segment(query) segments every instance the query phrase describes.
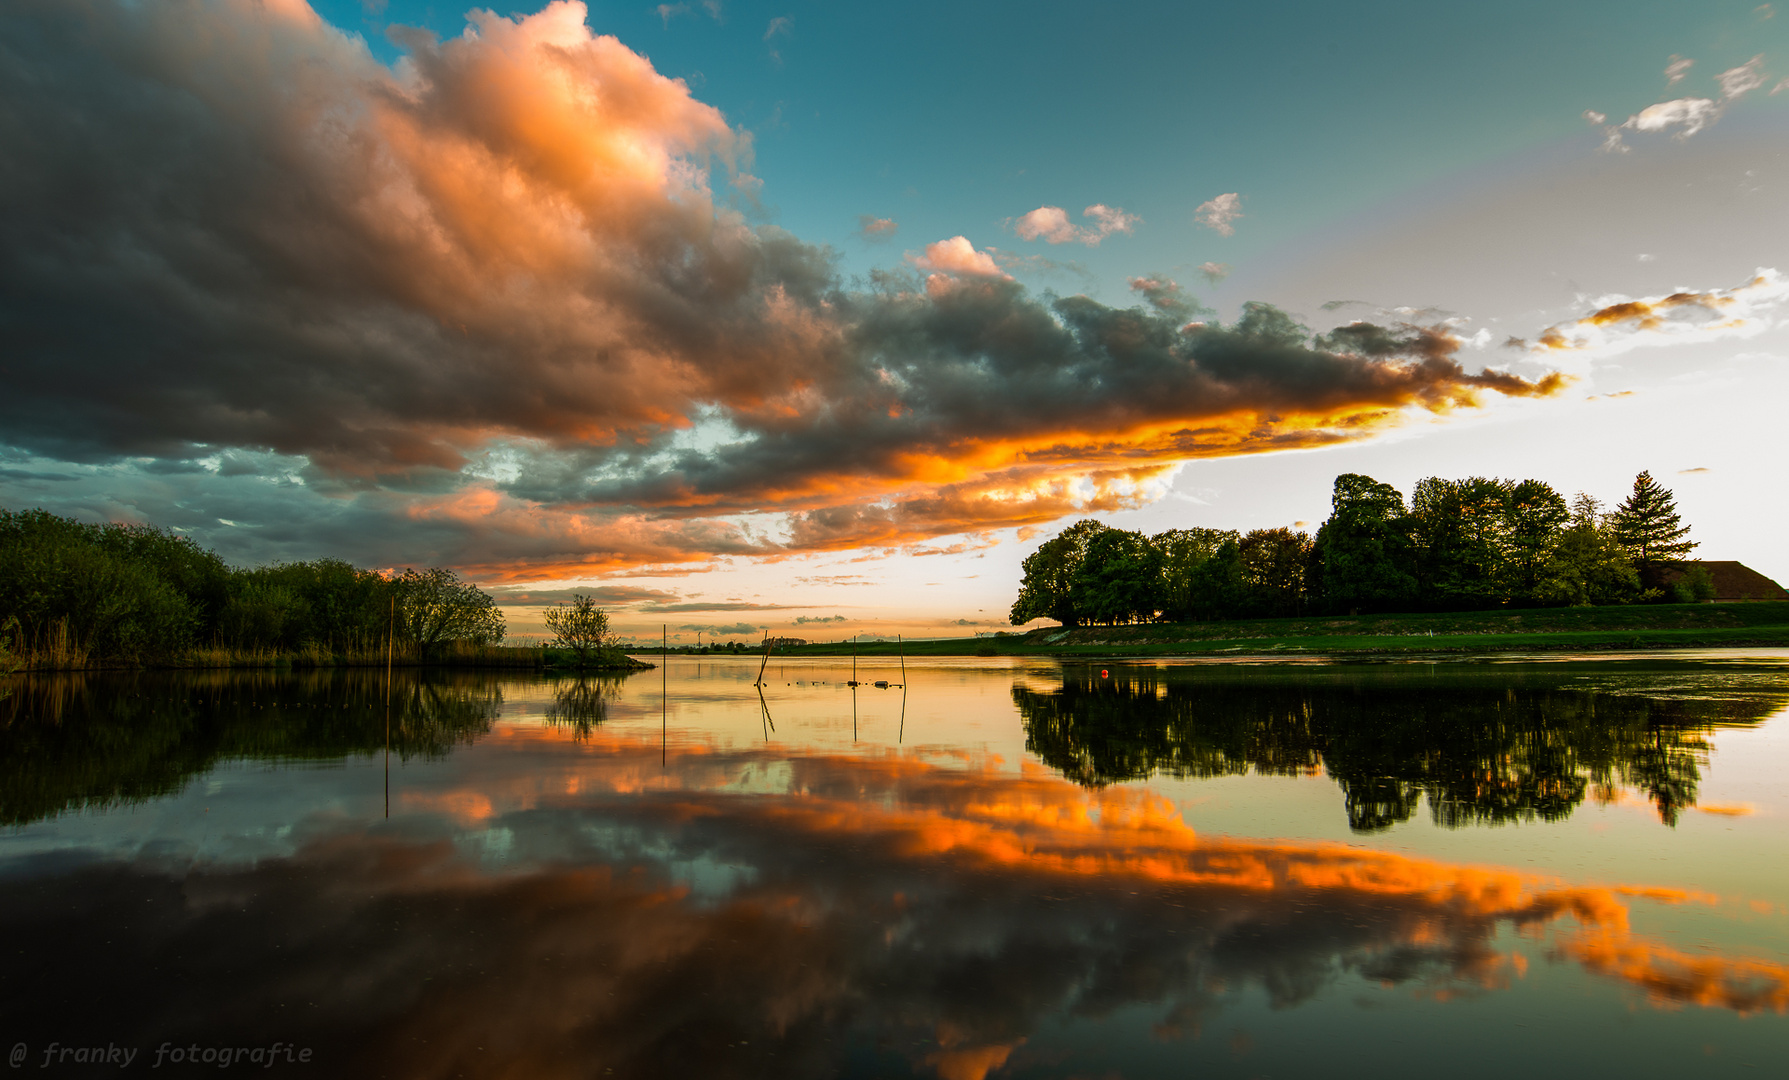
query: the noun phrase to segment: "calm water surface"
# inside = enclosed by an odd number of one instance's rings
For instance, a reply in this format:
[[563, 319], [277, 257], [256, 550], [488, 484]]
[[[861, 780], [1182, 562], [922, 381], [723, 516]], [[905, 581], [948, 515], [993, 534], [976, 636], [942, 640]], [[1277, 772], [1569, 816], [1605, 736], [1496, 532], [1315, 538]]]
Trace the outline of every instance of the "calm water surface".
[[[110, 1075], [69, 1048], [134, 1048], [146, 1070], [161, 1048], [307, 1047], [263, 1073], [422, 1077], [1027, 1077], [1527, 1075], [1784, 1076], [1789, 1021], [1789, 652], [1570, 660], [1365, 664], [947, 662], [862, 664], [854, 691], [850, 661], [771, 661], [760, 695], [757, 658], [684, 658], [623, 680], [400, 672], [387, 697], [373, 672], [180, 674], [13, 680], [0, 707], [0, 1039], [37, 1075]], [[161, 1074], [220, 1071], [164, 1057]]]

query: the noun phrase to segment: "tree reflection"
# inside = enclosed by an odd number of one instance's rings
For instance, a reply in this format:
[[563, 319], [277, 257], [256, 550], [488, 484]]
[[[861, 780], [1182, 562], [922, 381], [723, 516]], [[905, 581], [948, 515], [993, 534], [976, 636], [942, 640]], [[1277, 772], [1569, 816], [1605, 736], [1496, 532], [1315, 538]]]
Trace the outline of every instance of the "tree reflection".
[[[228, 760], [324, 762], [380, 752], [386, 744], [386, 673], [363, 669], [320, 669], [295, 673], [274, 670], [41, 676], [18, 679], [11, 696], [0, 701], [0, 824], [21, 824], [65, 811], [142, 802], [179, 791], [190, 778]], [[465, 671], [414, 670], [396, 673], [390, 689], [390, 750], [401, 759], [438, 758], [486, 733], [500, 710], [503, 696], [493, 675]]]
[[620, 685], [626, 676], [582, 676], [560, 679], [554, 685], [554, 701], [546, 711], [545, 718], [549, 724], [569, 728], [576, 740], [586, 740], [607, 718], [607, 701], [618, 694]]
[[1409, 820], [1425, 796], [1435, 823], [1448, 827], [1567, 818], [1593, 792], [1606, 802], [1623, 786], [1642, 792], [1668, 826], [1693, 805], [1713, 726], [1759, 721], [1789, 702], [1789, 691], [1777, 688], [1722, 693], [1593, 689], [1544, 675], [1459, 678], [1414, 676], [1408, 673], [1265, 677], [1238, 671], [1215, 675], [1169, 669], [1140, 671], [1109, 680], [1079, 669], [1066, 673], [1058, 690], [1013, 689], [1030, 750], [1075, 783], [1093, 787], [1151, 777], [1202, 778], [1242, 774], [1313, 775], [1321, 768], [1343, 788], [1350, 827], [1366, 833]]

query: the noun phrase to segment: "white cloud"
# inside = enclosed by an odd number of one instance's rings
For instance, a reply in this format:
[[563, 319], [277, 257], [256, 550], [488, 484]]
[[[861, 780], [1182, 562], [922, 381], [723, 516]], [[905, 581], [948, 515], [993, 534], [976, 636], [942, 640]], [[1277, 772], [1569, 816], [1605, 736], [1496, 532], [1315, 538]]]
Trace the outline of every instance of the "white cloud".
[[1050, 244], [1079, 243], [1095, 247], [1109, 235], [1118, 232], [1129, 234], [1142, 219], [1119, 208], [1094, 203], [1084, 209], [1083, 216], [1091, 220], [1093, 225], [1079, 226], [1072, 223], [1064, 208], [1052, 206], [1040, 207], [1016, 219], [1008, 219], [1014, 231], [1021, 238], [1027, 240], [1041, 239]]
[[1725, 71], [1715, 78], [1722, 89], [1723, 100], [1733, 100], [1752, 90], [1759, 88], [1767, 81], [1767, 75], [1763, 69], [1763, 57], [1760, 53], [1745, 64]]
[[772, 43], [776, 38], [789, 36], [792, 32], [793, 19], [789, 16], [776, 16], [770, 20], [762, 39], [769, 47], [769, 55], [778, 65], [782, 63], [780, 52]]
[[1624, 128], [1644, 132], [1663, 132], [1675, 127], [1681, 128], [1678, 137], [1687, 137], [1700, 131], [1719, 116], [1718, 102], [1704, 98], [1686, 98], [1661, 102], [1647, 107], [1623, 124]]
[[1667, 295], [1634, 299], [1622, 296], [1598, 297], [1595, 310], [1581, 318], [1551, 326], [1540, 334], [1530, 350], [1557, 360], [1563, 352], [1598, 360], [1648, 346], [1751, 338], [1779, 324], [1779, 313], [1789, 301], [1789, 282], [1774, 268], [1759, 268], [1752, 279], [1734, 288], [1700, 291], [1680, 290]]
[[1231, 268], [1226, 264], [1208, 261], [1202, 264], [1197, 268], [1199, 273], [1211, 284], [1215, 286], [1225, 279], [1231, 273]]
[[[1721, 89], [1720, 98], [1686, 97], [1658, 102], [1631, 116], [1621, 124], [1606, 126], [1602, 149], [1607, 152], [1624, 152], [1628, 150], [1623, 138], [1624, 131], [1654, 134], [1668, 132], [1678, 139], [1686, 139], [1718, 121], [1727, 104], [1764, 85], [1768, 80], [1761, 53], [1743, 64], [1720, 73], [1714, 78]], [[1665, 70], [1667, 86], [1674, 85], [1686, 75], [1694, 61], [1674, 56]], [[1586, 110], [1582, 115], [1596, 125], [1604, 123], [1606, 116], [1594, 110]], [[1789, 83], [1787, 79], [1771, 93]]]
[[1232, 222], [1243, 216], [1240, 208], [1241, 198], [1238, 193], [1226, 193], [1204, 202], [1197, 207], [1194, 216], [1196, 221], [1213, 229], [1221, 235], [1230, 236], [1235, 232]]

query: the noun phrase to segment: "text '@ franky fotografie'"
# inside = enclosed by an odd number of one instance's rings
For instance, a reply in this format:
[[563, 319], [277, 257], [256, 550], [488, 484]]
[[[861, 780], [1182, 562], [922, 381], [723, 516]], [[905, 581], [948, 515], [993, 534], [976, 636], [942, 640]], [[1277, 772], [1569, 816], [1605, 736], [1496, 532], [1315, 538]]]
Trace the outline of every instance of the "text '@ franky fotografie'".
[[[159, 1068], [166, 1064], [199, 1064], [221, 1068], [237, 1065], [270, 1068], [277, 1064], [308, 1064], [314, 1055], [311, 1048], [280, 1042], [263, 1047], [177, 1045], [165, 1041], [156, 1050], [152, 1068]], [[77, 1046], [52, 1043], [45, 1049], [41, 1069], [62, 1064], [115, 1064], [121, 1068], [130, 1066], [140, 1051], [134, 1047], [120, 1047], [110, 1043], [103, 1046]], [[23, 1064], [25, 1055], [23, 1043], [14, 1046], [10, 1062], [16, 1068]]]

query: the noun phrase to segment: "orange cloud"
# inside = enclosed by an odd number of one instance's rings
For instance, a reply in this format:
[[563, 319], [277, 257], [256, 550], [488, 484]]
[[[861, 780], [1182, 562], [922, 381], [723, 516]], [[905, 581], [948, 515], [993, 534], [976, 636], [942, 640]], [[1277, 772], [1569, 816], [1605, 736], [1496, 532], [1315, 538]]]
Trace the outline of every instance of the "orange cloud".
[[[1561, 382], [1462, 369], [1444, 330], [1361, 327], [1317, 341], [1273, 308], [1250, 304], [1234, 326], [1192, 321], [1192, 301], [1150, 278], [1142, 308], [1033, 295], [962, 235], [935, 243], [863, 288], [841, 279], [828, 250], [747, 220], [714, 193], [723, 177], [736, 201], [756, 198], [750, 136], [617, 39], [590, 29], [584, 4], [561, 0], [525, 17], [474, 10], [465, 33], [447, 40], [405, 30], [402, 61], [388, 68], [300, 1], [200, 0], [177, 6], [74, 0], [27, 10], [42, 50], [35, 79], [4, 84], [21, 197], [0, 201], [0, 230], [33, 240], [0, 250], [0, 272], [27, 290], [12, 298], [22, 350], [11, 356], [0, 424], [17, 445], [83, 456], [181, 458], [203, 479], [225, 452], [282, 454], [296, 494], [354, 502], [356, 518], [388, 527], [407, 559], [423, 537], [437, 559], [503, 577], [922, 540], [1148, 501], [1176, 461], [1367, 439], [1414, 411], [1472, 408], [1484, 394], [1547, 395]], [[1043, 238], [1129, 232], [1134, 216], [1094, 203], [1079, 227], [1043, 208], [1023, 220]], [[1237, 200], [1222, 196], [1213, 222], [1227, 229]], [[888, 236], [894, 222], [872, 217], [865, 236]], [[150, 353], [118, 349], [118, 340], [155, 342]]]

